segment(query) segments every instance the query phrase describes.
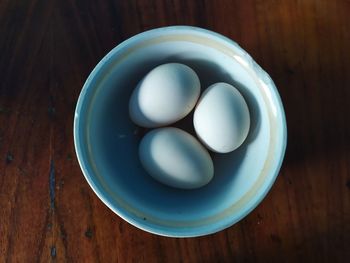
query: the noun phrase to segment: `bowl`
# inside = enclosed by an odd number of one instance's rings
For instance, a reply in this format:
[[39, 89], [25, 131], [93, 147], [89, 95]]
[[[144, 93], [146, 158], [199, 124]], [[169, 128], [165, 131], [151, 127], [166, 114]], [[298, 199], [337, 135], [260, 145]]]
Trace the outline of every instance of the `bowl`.
[[[268, 74], [235, 42], [219, 34], [201, 28], [185, 26], [172, 26], [147, 31], [134, 36], [115, 47], [98, 63], [85, 82], [77, 103], [74, 121], [74, 140], [77, 157], [84, 176], [95, 193], [112, 211], [131, 224], [146, 231], [160, 235], [174, 237], [195, 237], [217, 232], [235, 224], [255, 208], [264, 198], [276, 179], [285, 153], [287, 133], [284, 111], [277, 89]], [[137, 127], [130, 119], [128, 113], [128, 101], [133, 90], [141, 78], [155, 67], [168, 62], [178, 62], [188, 65], [197, 72], [201, 82], [202, 91], [215, 82], [226, 82], [235, 86], [244, 97], [249, 107], [251, 122], [249, 134], [243, 145], [229, 154], [211, 154], [214, 162], [215, 172], [213, 180], [204, 187], [193, 190], [182, 190], [166, 186], [152, 179], [141, 166], [138, 156], [138, 145], [146, 130]], [[187, 121], [187, 127], [191, 130], [191, 121]]]

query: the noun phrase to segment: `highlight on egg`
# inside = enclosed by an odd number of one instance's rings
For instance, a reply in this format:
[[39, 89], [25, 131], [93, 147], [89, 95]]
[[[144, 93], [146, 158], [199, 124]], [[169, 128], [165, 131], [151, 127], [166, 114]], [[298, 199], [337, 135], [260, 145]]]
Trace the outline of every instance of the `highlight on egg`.
[[171, 124], [185, 117], [195, 106], [200, 94], [200, 81], [196, 73], [191, 68], [186, 65], [178, 63], [168, 63], [159, 66], [150, 71], [139, 83], [132, 93], [129, 103], [129, 114], [132, 121], [136, 124], [143, 127], [150, 128], [160, 127]]
[[219, 153], [228, 153], [238, 148], [246, 140], [250, 126], [250, 116], [247, 104], [244, 98], [238, 90], [233, 86], [227, 83], [220, 82], [212, 85], [205, 90], [199, 100], [194, 112], [193, 122], [196, 133], [201, 142], [210, 150]]
[[158, 128], [147, 133], [143, 138], [139, 146], [139, 157], [142, 165], [151, 177], [164, 184], [172, 187], [184, 189], [193, 189], [201, 187], [207, 184], [212, 180], [214, 173], [214, 168], [212, 159], [208, 152], [198, 141], [198, 140], [188, 133], [180, 129], [171, 127], [165, 128]]

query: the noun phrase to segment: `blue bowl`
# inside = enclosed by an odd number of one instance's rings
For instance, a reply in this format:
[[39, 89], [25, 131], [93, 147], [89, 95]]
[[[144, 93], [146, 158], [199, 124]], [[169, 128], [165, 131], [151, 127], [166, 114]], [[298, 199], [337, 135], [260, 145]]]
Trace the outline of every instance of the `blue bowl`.
[[[276, 179], [285, 153], [287, 133], [284, 111], [277, 89], [268, 74], [260, 68], [248, 54], [233, 41], [219, 34], [199, 28], [184, 26], [175, 26], [151, 30], [137, 35], [123, 42], [107, 54], [93, 70], [84, 85], [77, 103], [74, 122], [74, 138], [76, 153], [85, 178], [95, 193], [112, 211], [136, 227], [155, 234], [174, 237], [193, 237], [213, 233], [229, 227], [244, 217], [256, 207], [266, 195]], [[144, 131], [131, 122], [128, 115], [128, 102], [132, 91], [142, 77], [154, 67], [167, 62], [178, 62], [188, 65], [196, 71], [201, 81], [202, 90], [216, 82], [227, 82], [239, 89], [247, 102], [251, 117], [251, 127], [247, 138], [243, 145], [230, 154], [212, 154], [215, 168], [214, 179], [207, 186], [194, 190], [181, 190], [166, 186], [152, 179], [143, 169], [138, 158], [138, 146]]]

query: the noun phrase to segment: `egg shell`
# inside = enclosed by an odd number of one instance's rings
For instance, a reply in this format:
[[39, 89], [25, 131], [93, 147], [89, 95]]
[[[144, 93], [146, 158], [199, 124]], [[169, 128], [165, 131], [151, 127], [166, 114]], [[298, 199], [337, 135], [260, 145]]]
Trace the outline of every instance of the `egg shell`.
[[193, 121], [195, 130], [199, 138], [206, 147], [214, 152], [223, 153], [228, 153], [238, 148], [244, 141], [248, 135], [250, 124], [250, 117], [248, 107], [242, 95], [236, 88], [229, 84], [221, 82], [212, 85], [204, 91], [195, 109]]
[[171, 127], [154, 129], [146, 134], [141, 141], [139, 148], [139, 154], [140, 160], [145, 170], [155, 179], [162, 183], [176, 188], [187, 189], [193, 189], [201, 187], [210, 182], [214, 174], [214, 167], [211, 157], [208, 152], [198, 141], [198, 140], [188, 133], [180, 129]]
[[139, 83], [132, 94], [129, 103], [129, 115], [133, 122], [140, 126], [151, 128], [159, 127], [171, 124], [185, 117], [194, 107], [200, 95], [200, 82], [196, 73], [189, 67], [183, 64], [177, 63], [167, 63], [159, 66], [150, 71]]

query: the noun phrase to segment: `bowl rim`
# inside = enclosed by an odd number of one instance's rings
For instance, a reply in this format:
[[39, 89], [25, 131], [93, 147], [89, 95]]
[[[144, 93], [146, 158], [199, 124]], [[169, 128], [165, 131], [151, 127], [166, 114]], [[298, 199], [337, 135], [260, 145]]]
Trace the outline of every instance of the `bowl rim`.
[[[151, 233], [163, 236], [172, 237], [193, 237], [202, 236], [215, 233], [231, 226], [238, 222], [245, 217], [260, 204], [272, 187], [280, 171], [285, 154], [287, 143], [287, 127], [285, 113], [282, 101], [276, 86], [271, 78], [253, 59], [249, 54], [234, 41], [227, 37], [207, 29], [191, 26], [180, 25], [176, 26], [170, 26], [157, 28], [145, 31], [129, 38], [125, 40], [116, 46], [103, 57], [91, 72], [85, 82], [81, 91], [76, 105], [74, 118], [73, 129], [74, 145], [79, 165], [86, 180], [94, 192], [104, 204], [112, 210], [116, 214], [132, 225], [138, 228]], [[101, 192], [90, 175], [88, 165], [84, 159], [80, 143], [79, 122], [80, 110], [84, 101], [86, 93], [90, 86], [92, 80], [102, 67], [115, 53], [134, 42], [141, 40], [145, 37], [155, 33], [170, 33], [176, 31], [193, 31], [204, 34], [211, 39], [219, 39], [229, 46], [237, 48], [242, 52], [244, 56], [249, 62], [249, 66], [255, 72], [260, 72], [256, 76], [262, 77], [269, 82], [268, 88], [274, 95], [280, 117], [280, 123], [282, 127], [282, 131], [281, 144], [278, 144], [279, 155], [277, 161], [274, 162], [269, 172], [272, 176], [258, 198], [236, 218], [232, 220], [228, 220], [221, 224], [215, 224], [210, 227], [197, 228], [193, 229], [187, 229], [183, 231], [177, 231], [177, 228], [168, 228], [151, 224], [146, 221], [142, 222], [133, 218], [132, 214], [117, 207], [109, 200], [107, 192]]]

